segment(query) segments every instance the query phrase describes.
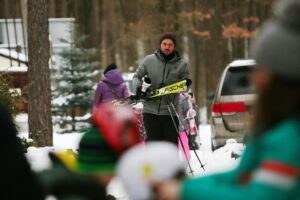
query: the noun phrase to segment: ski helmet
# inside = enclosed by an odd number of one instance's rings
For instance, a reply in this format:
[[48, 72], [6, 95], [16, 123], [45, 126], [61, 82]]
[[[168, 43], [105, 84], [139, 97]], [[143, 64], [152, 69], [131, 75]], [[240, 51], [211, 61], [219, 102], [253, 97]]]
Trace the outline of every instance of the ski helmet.
[[100, 134], [101, 133], [106, 141], [112, 148], [114, 150], [118, 153], [122, 153], [127, 149], [136, 144], [139, 143], [139, 137], [138, 122], [131, 107], [127, 105], [114, 106], [110, 104], [102, 104], [96, 108], [92, 116], [92, 121], [97, 127], [97, 128], [101, 130]]
[[151, 141], [144, 145], [137, 145], [132, 148], [124, 153], [120, 159], [117, 166], [116, 170], [116, 174], [123, 184], [125, 188], [130, 199], [134, 200], [147, 199], [153, 199], [154, 194], [152, 190], [151, 181], [160, 181], [169, 180], [175, 178], [182, 178], [186, 175], [184, 171], [187, 167], [185, 162], [181, 160], [178, 154], [178, 148], [173, 144], [168, 142], [160, 141]]

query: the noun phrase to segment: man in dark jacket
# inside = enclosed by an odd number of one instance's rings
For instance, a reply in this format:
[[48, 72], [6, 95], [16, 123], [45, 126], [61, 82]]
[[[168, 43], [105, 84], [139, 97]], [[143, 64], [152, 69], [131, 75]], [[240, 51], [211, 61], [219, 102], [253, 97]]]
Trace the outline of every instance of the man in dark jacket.
[[[161, 87], [175, 83], [179, 81], [187, 79], [190, 80], [190, 75], [186, 61], [180, 57], [179, 53], [175, 50], [176, 44], [176, 38], [173, 33], [167, 32], [162, 35], [159, 41], [160, 48], [155, 51], [155, 53], [146, 56], [135, 73], [133, 79], [133, 83], [136, 88], [140, 88], [142, 84], [142, 78], [146, 76], [151, 79], [151, 86], [153, 90], [157, 89]], [[178, 132], [177, 130], [179, 122], [174, 112], [170, 113], [168, 108], [172, 103], [177, 110], [178, 102], [178, 94], [171, 94], [165, 96], [154, 98], [144, 103], [143, 114], [143, 118], [147, 136], [147, 141], [160, 141], [158, 140], [168, 141], [177, 144], [178, 138]], [[171, 116], [175, 116], [173, 121]]]

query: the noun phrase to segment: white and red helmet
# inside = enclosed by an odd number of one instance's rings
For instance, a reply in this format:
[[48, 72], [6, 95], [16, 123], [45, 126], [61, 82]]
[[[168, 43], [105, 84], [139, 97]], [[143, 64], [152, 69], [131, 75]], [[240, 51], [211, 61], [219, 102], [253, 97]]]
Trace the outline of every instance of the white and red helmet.
[[134, 114], [133, 109], [128, 105], [113, 106], [112, 104], [102, 104], [97, 107], [94, 111], [92, 115], [92, 122], [97, 128], [101, 130], [100, 132], [103, 136], [106, 141], [112, 148], [114, 150], [118, 153], [122, 153], [126, 150], [139, 142], [139, 132], [137, 124], [138, 124], [138, 120]]

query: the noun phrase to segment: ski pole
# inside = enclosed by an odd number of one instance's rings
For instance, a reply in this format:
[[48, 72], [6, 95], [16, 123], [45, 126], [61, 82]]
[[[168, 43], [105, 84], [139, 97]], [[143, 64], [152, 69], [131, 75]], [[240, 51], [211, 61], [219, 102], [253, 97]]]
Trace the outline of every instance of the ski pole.
[[[171, 105], [174, 112], [179, 121], [179, 124], [183, 127], [184, 127], [182, 121], [181, 121], [174, 105], [167, 96], [168, 101], [169, 105]], [[205, 171], [205, 170], [204, 166], [199, 157], [195, 149], [193, 149], [193, 151], [198, 160], [200, 164], [202, 169]], [[188, 138], [188, 134], [186, 130], [184, 130], [184, 131]], [[173, 114], [171, 113], [170, 113], [171, 115]]]
[[[187, 153], [184, 147], [182, 140], [179, 136], [178, 134], [178, 137], [180, 144], [182, 148], [187, 162], [190, 170], [190, 172], [192, 175], [193, 176], [194, 176], [193, 171], [191, 167], [190, 163], [188, 159]], [[170, 114], [173, 124], [177, 132], [178, 133], [179, 133], [178, 126], [177, 128], [175, 120], [172, 114], [170, 106], [168, 104], [168, 110]]]

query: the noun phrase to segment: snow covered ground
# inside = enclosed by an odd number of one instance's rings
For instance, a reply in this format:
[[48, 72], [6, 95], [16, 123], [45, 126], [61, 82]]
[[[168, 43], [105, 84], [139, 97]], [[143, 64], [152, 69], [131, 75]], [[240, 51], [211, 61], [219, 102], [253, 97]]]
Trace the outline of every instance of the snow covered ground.
[[[232, 152], [237, 154], [241, 154], [245, 147], [241, 144], [231, 141], [223, 147], [213, 152], [211, 151], [210, 144], [210, 125], [200, 125], [199, 129], [199, 133], [198, 141], [200, 145], [200, 149], [195, 151], [191, 151], [191, 158], [190, 163], [193, 174], [190, 173], [190, 168], [185, 169], [189, 176], [202, 176], [217, 172], [229, 170], [235, 167], [238, 163], [239, 159], [232, 158]], [[47, 155], [49, 151], [64, 151], [67, 149], [71, 149], [75, 152], [78, 147], [79, 142], [82, 135], [82, 133], [58, 134], [54, 132], [53, 138], [54, 147], [45, 147], [41, 148], [29, 147], [26, 156], [30, 163], [33, 169], [37, 171], [45, 169], [51, 166], [50, 160], [49, 160]], [[126, 194], [123, 189], [121, 183], [115, 178], [108, 187], [108, 192], [116, 197], [121, 200], [127, 200]], [[28, 138], [28, 134], [27, 115], [19, 115], [16, 119], [17, 124], [19, 127], [19, 136]], [[204, 166], [204, 170], [202, 169], [198, 158]]]

